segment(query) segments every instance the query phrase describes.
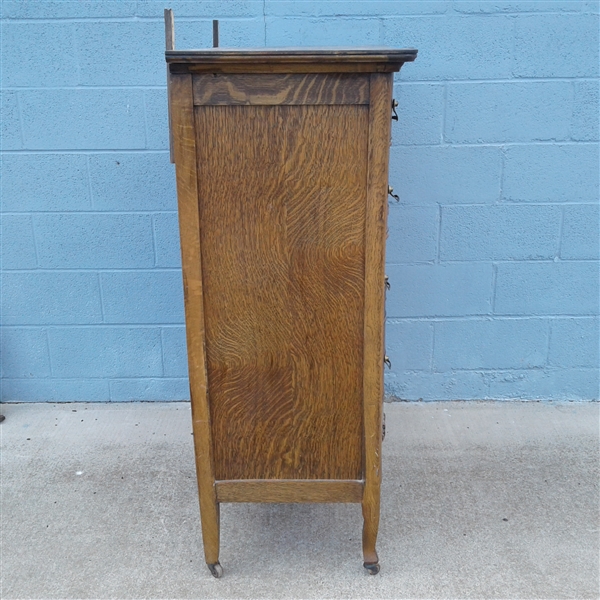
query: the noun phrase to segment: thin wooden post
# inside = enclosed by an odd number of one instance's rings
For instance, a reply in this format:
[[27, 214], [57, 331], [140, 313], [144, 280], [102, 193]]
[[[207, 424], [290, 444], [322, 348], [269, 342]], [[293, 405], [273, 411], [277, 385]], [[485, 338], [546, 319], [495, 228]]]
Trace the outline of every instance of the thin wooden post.
[[[164, 9], [165, 29], [165, 45], [166, 51], [173, 50], [175, 49], [174, 16], [172, 9]], [[173, 139], [171, 117], [170, 83], [170, 76], [169, 67], [167, 63], [167, 86], [168, 108], [169, 134], [170, 163], [175, 163], [173, 144]]]
[[213, 20], [213, 47], [215, 48], [219, 47], [219, 21], [217, 20]]

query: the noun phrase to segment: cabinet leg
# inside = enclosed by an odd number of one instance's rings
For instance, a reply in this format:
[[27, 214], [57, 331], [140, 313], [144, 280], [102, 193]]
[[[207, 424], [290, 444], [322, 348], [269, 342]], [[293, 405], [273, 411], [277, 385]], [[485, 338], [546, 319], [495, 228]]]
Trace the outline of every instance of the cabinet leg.
[[364, 522], [363, 527], [363, 535], [362, 539], [363, 545], [363, 549], [364, 567], [369, 573], [374, 575], [378, 573], [380, 569], [378, 557], [376, 550], [376, 541], [378, 532], [379, 520], [379, 502], [375, 502], [363, 501], [362, 508]]
[[220, 514], [219, 505], [216, 501], [202, 503], [201, 510], [201, 520], [203, 543], [206, 562], [211, 573], [214, 577], [219, 578], [223, 575], [223, 570], [219, 562], [220, 536]]

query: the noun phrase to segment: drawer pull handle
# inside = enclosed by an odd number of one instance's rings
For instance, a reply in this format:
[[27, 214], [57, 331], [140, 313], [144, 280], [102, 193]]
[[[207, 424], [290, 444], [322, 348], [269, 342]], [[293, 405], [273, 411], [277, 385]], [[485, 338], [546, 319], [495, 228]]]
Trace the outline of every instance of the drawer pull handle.
[[392, 197], [398, 202], [401, 200], [397, 194], [394, 194], [394, 190], [393, 187], [388, 185], [388, 194]]
[[392, 367], [391, 362], [388, 356], [384, 356], [384, 362], [388, 367], [390, 370]]
[[392, 114], [393, 112], [391, 119], [397, 121], [399, 120], [398, 115], [396, 111], [396, 109], [398, 106], [398, 101], [394, 99], [392, 101]]

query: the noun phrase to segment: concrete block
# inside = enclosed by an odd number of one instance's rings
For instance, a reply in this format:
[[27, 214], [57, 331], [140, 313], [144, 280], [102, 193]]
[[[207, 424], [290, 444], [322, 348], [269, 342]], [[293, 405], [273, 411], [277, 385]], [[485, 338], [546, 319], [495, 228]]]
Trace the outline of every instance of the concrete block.
[[599, 259], [600, 235], [599, 227], [600, 221], [599, 207], [596, 203], [588, 205], [565, 205], [564, 210], [564, 216], [560, 255], [562, 259]]
[[0, 215], [0, 262], [3, 270], [12, 269], [35, 269], [37, 266], [37, 262], [31, 217], [28, 215], [6, 215]]
[[447, 91], [445, 140], [454, 143], [493, 143], [567, 140], [570, 135], [570, 123], [572, 111], [573, 93], [571, 82], [562, 81], [544, 82], [461, 83], [449, 84]]
[[482, 369], [526, 369], [545, 366], [548, 344], [548, 322], [542, 319], [493, 319], [469, 320], [437, 322], [434, 325], [435, 331], [434, 357], [433, 362], [435, 371], [445, 372], [457, 369], [477, 370]]
[[599, 113], [598, 108], [600, 104], [599, 83], [597, 79], [594, 81], [575, 81], [575, 90], [573, 114], [571, 129], [571, 139], [579, 141], [597, 141], [599, 138]]
[[413, 47], [419, 50], [418, 59], [412, 64], [406, 64], [402, 69], [401, 80], [495, 79], [512, 77], [513, 56], [512, 52], [514, 35], [512, 18], [504, 15], [490, 16], [472, 16], [448, 15], [442, 18], [436, 16], [403, 18], [404, 17], [382, 19], [382, 41], [384, 45], [392, 47]]
[[386, 392], [400, 399], [413, 401], [420, 400], [430, 401], [437, 400], [477, 400], [489, 398], [489, 385], [483, 373], [472, 371], [462, 371], [443, 373], [432, 373], [407, 371], [398, 373], [393, 372], [385, 374], [385, 386]]
[[0, 337], [0, 366], [2, 378], [35, 378], [51, 376], [50, 362], [46, 332], [43, 328], [25, 328], [3, 327]]
[[159, 21], [133, 21], [121, 22], [115, 21], [105, 22], [92, 21], [74, 23], [80, 83], [84, 85], [110, 86], [123, 85], [131, 86], [138, 85], [166, 85], [166, 69], [163, 51], [164, 47], [164, 24]]
[[[212, 47], [212, 16], [210, 19], [189, 21], [181, 21], [177, 22], [177, 16], [175, 16], [176, 22], [176, 48], [180, 48], [184, 49], [191, 48], [208, 48]], [[220, 39], [220, 46], [226, 46], [225, 42]], [[219, 31], [223, 27], [220, 19], [219, 26]]]
[[331, 17], [342, 16], [386, 16], [432, 14], [441, 14], [447, 11], [450, 3], [446, 1], [424, 0], [420, 1], [406, 0], [400, 2], [392, 0], [371, 0], [367, 2], [361, 2], [342, 0], [317, 1], [305, 0], [300, 1], [294, 0], [265, 0], [265, 13], [269, 16], [289, 17], [294, 16], [314, 16], [318, 17], [327, 16]]
[[86, 156], [74, 154], [5, 154], [2, 159], [2, 200], [3, 210], [16, 212], [25, 211], [56, 211], [89, 210], [91, 207]]
[[146, 125], [147, 149], [169, 150], [169, 134], [167, 93], [166, 89], [152, 89], [144, 90], [144, 96], [146, 116]]
[[70, 86], [77, 85], [78, 73], [73, 41], [73, 25], [55, 20], [51, 22], [28, 22], [30, 23], [3, 21], [1, 29], [2, 36], [1, 48], [3, 64], [2, 75], [2, 87], [19, 87]]
[[425, 321], [396, 321], [386, 323], [385, 334], [385, 350], [392, 364], [392, 369], [396, 372], [411, 370], [425, 371], [430, 369], [431, 358], [433, 349], [433, 324]]
[[[202, 17], [208, 19], [218, 19], [228, 17], [255, 17], [263, 15], [264, 0], [229, 0], [225, 1], [219, 0], [204, 0], [200, 2], [191, 2], [187, 0], [176, 0], [169, 3], [168, 7], [173, 9], [176, 21], [176, 36], [178, 26], [177, 17]], [[137, 16], [163, 18], [163, 11], [166, 6], [161, 0], [144, 0], [137, 3]], [[208, 41], [206, 44], [197, 43], [194, 47], [207, 47], [211, 45]], [[177, 44], [177, 48], [184, 48], [184, 46]]]
[[101, 379], [80, 378], [76, 379], [59, 379], [50, 378], [46, 379], [4, 379], [2, 385], [2, 401], [7, 402], [107, 402], [109, 398], [108, 381]]
[[593, 315], [598, 313], [598, 266], [592, 262], [559, 262], [557, 263], [500, 263], [497, 268], [495, 313], [501, 315]]
[[442, 206], [440, 252], [440, 260], [510, 260], [547, 259], [554, 258], [558, 253], [562, 207], [541, 205], [528, 206]]
[[61, 272], [37, 272], [15, 273], [5, 272], [2, 277], [1, 312], [3, 325], [58, 324], [80, 324], [102, 323], [102, 317], [98, 277], [95, 273]]
[[28, 90], [20, 93], [23, 134], [25, 149], [136, 149], [145, 147], [145, 133], [143, 95], [143, 90], [121, 89], [51, 89], [47, 90]]
[[417, 84], [403, 83], [395, 86], [394, 96], [399, 102], [398, 112], [400, 121], [392, 121], [392, 140], [394, 144], [406, 145], [427, 144], [439, 144], [442, 139], [442, 122], [444, 111], [444, 86], [435, 84]]
[[[261, 12], [260, 18], [247, 18], [243, 19], [227, 18], [219, 20], [219, 46], [233, 48], [265, 47], [265, 29], [263, 17]], [[179, 48], [187, 48], [212, 47], [212, 20], [198, 21], [182, 21], [176, 24], [176, 40]]]
[[548, 361], [549, 365], [560, 368], [572, 367], [600, 368], [599, 347], [600, 341], [599, 318], [557, 318], [550, 321], [551, 330]]
[[10, 19], [42, 19], [112, 17], [120, 17], [133, 16], [135, 12], [136, 2], [123, 0], [104, 2], [96, 0], [45, 0], [41, 1], [3, 0], [2, 4], [2, 17]]
[[39, 263], [42, 268], [92, 268], [97, 269], [124, 268], [152, 268], [154, 264], [154, 254], [152, 237], [151, 218], [145, 214], [86, 214], [41, 214], [33, 216]]
[[577, 0], [494, 0], [490, 1], [466, 0], [467, 1], [458, 0], [451, 3], [454, 11], [462, 13], [493, 13], [548, 12], [578, 12], [585, 3]]
[[599, 195], [598, 147], [591, 144], [556, 145], [536, 145], [512, 146], [506, 149], [502, 191], [502, 195], [505, 200], [523, 202], [581, 202], [596, 203]]
[[132, 323], [184, 323], [182, 275], [179, 270], [172, 271], [124, 272], [101, 273], [100, 278], [102, 294], [104, 322], [125, 324]]
[[174, 168], [170, 162], [168, 152], [162, 153], [116, 153], [92, 155], [90, 159], [90, 174], [93, 209], [107, 211], [136, 211], [177, 210], [177, 203]]
[[145, 378], [141, 379], [118, 379], [109, 381], [110, 391], [110, 401], [117, 402], [154, 401], [190, 401], [190, 395], [189, 382], [187, 378], [162, 378], [158, 379], [154, 378]]
[[503, 372], [499, 371], [487, 374], [490, 386], [490, 397], [497, 399], [532, 399], [566, 401], [598, 400], [599, 380], [599, 369], [569, 368], [571, 369], [536, 369], [532, 370]]
[[387, 297], [387, 318], [402, 317], [432, 317], [478, 315], [485, 315], [491, 313], [492, 265], [483, 263], [459, 263], [442, 265], [388, 265], [386, 269], [392, 285]]
[[259, 18], [248, 19], [225, 19], [219, 22], [219, 32], [220, 44], [226, 47], [244, 48], [253, 47], [263, 47], [265, 44], [265, 27], [262, 13]]
[[178, 216], [177, 212], [171, 213], [161, 213], [153, 215], [153, 222], [155, 241], [156, 263], [156, 267], [181, 267], [181, 259]]
[[502, 156], [500, 148], [494, 147], [441, 147], [391, 147], [390, 152], [390, 180], [395, 190], [400, 196], [402, 204], [419, 205], [434, 203], [447, 204], [491, 203], [497, 201], [500, 195]]
[[386, 258], [387, 263], [409, 263], [434, 261], [437, 257], [437, 253], [439, 218], [439, 211], [437, 207], [431, 206], [422, 207], [397, 205], [394, 203], [389, 209], [388, 224], [389, 234], [387, 239]]
[[187, 378], [188, 374], [188, 365], [185, 327], [166, 327], [162, 328], [162, 336], [163, 358], [164, 372], [166, 377]]
[[589, 14], [548, 14], [546, 15], [521, 15], [515, 21], [515, 61], [513, 74], [518, 77], [599, 77], [599, 55], [598, 16]]
[[0, 92], [0, 97], [2, 116], [0, 120], [0, 125], [1, 145], [3, 150], [13, 150], [22, 148], [20, 115], [17, 92], [4, 90]]
[[380, 41], [379, 29], [379, 19], [369, 18], [349, 18], [345, 17], [327, 18], [294, 18], [266, 17], [266, 47], [287, 46], [360, 46], [379, 45]]
[[113, 327], [99, 327], [69, 327], [53, 328], [49, 330], [49, 345], [54, 376], [61, 378], [80, 378], [87, 377], [94, 378], [113, 377], [118, 378], [141, 377], [162, 377], [162, 364], [160, 334], [160, 329], [156, 327], [149, 328]]
[[587, 1], [580, 2], [581, 6], [581, 12], [586, 13], [600, 14], [600, 6], [597, 0], [585, 0]]

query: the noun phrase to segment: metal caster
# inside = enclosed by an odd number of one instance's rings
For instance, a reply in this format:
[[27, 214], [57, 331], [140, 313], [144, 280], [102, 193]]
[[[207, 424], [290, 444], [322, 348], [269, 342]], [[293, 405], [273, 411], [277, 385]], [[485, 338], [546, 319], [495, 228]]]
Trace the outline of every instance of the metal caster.
[[364, 568], [365, 568], [370, 575], [374, 575], [378, 574], [380, 570], [380, 566], [379, 563], [363, 563]]
[[208, 567], [212, 575], [216, 578], [221, 578], [223, 574], [223, 569], [219, 562], [212, 564], [207, 564]]

